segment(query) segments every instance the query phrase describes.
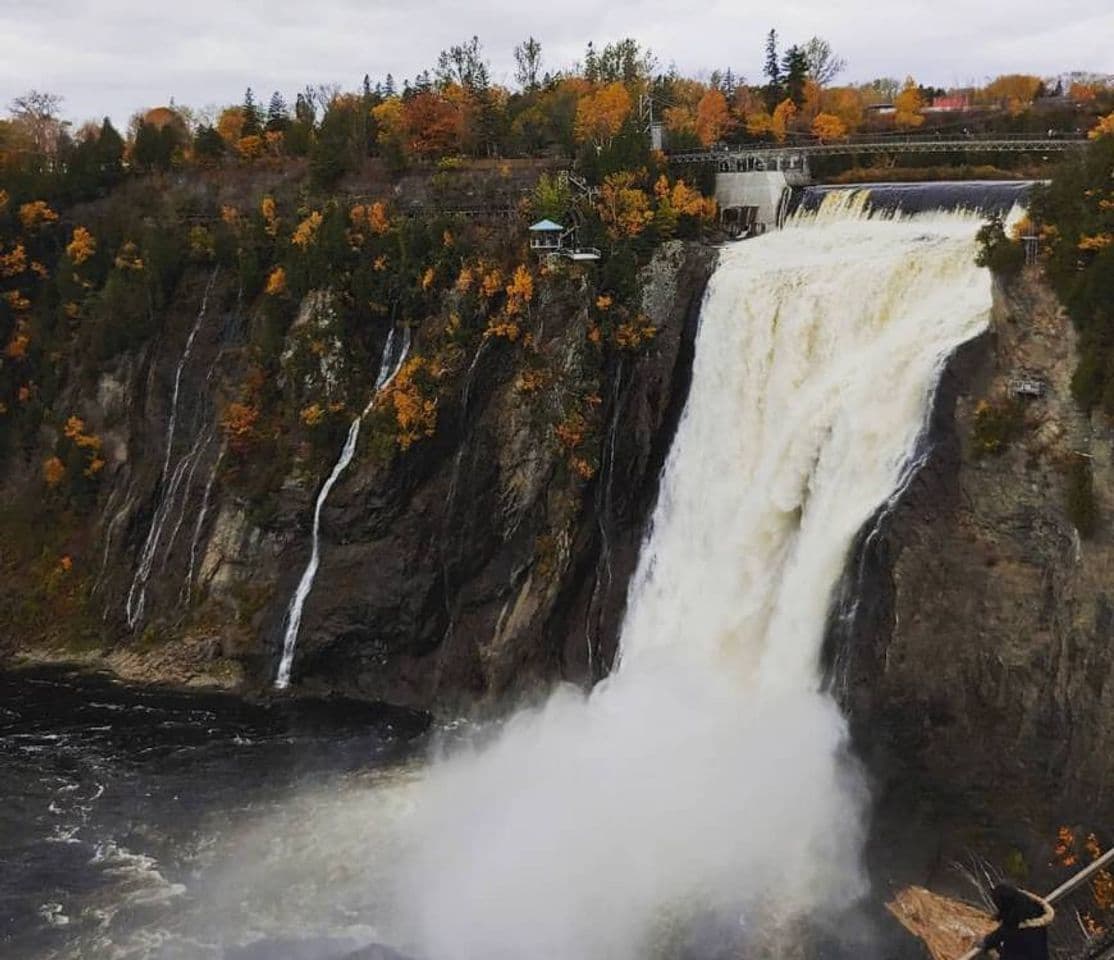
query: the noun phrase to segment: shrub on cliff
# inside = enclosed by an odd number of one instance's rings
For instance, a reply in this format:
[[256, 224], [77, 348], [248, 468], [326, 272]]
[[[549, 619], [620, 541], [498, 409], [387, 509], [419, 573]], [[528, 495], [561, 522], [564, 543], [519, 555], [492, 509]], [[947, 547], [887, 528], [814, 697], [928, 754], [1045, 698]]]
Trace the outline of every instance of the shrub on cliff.
[[1015, 399], [1000, 399], [992, 401], [984, 400], [979, 403], [975, 412], [972, 439], [973, 450], [976, 457], [1000, 454], [1020, 434], [1024, 427], [1024, 411], [1020, 402]]
[[994, 215], [978, 232], [976, 237], [979, 247], [976, 257], [976, 263], [980, 266], [987, 267], [995, 274], [1008, 280], [1016, 276], [1024, 265], [1024, 252], [1020, 243], [1011, 239], [1006, 233], [1001, 215]]

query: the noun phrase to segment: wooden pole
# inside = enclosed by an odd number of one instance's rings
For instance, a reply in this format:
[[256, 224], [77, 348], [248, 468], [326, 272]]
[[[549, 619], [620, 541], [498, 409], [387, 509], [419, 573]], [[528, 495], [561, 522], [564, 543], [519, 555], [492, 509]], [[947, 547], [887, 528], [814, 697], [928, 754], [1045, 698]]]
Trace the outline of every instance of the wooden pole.
[[[1072, 892], [1105, 866], [1114, 862], [1114, 847], [1071, 877], [1050, 893], [1044, 898], [1048, 903], [1052, 903]], [[961, 960], [975, 960], [982, 952], [981, 947], [975, 947], [962, 956]]]

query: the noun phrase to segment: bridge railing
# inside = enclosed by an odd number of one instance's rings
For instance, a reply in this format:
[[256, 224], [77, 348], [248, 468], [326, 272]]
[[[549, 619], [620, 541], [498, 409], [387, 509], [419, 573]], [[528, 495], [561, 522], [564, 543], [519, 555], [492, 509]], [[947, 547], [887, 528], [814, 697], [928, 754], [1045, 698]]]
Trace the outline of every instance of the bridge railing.
[[977, 135], [895, 135], [852, 138], [824, 143], [814, 140], [775, 144], [761, 143], [734, 145], [720, 145], [704, 151], [688, 151], [669, 154], [670, 161], [703, 163], [742, 157], [779, 157], [819, 155], [844, 155], [858, 153], [912, 152], [995, 152], [1062, 151], [1083, 147], [1088, 143], [1087, 139], [1073, 135], [1042, 136], [1029, 134]]

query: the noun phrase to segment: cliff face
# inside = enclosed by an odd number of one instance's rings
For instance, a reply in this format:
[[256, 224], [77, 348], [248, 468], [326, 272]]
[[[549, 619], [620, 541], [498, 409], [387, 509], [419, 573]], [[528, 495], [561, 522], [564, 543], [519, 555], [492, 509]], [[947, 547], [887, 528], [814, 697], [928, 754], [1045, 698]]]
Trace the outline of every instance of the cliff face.
[[[559, 679], [602, 677], [611, 661], [640, 539], [656, 494], [657, 477], [684, 401], [702, 291], [715, 262], [715, 250], [691, 242], [663, 244], [640, 278], [643, 312], [654, 336], [639, 349], [602, 352], [590, 338], [592, 295], [574, 274], [542, 284], [524, 327], [539, 374], [529, 383], [508, 339], [487, 335], [461, 354], [439, 383], [433, 435], [400, 451], [374, 427], [379, 411], [365, 418], [353, 460], [322, 509], [319, 570], [304, 609], [294, 666], [294, 685], [446, 710], [495, 701]], [[341, 450], [349, 421], [337, 422], [308, 448], [283, 456], [264, 439], [243, 456], [229, 409], [251, 368], [245, 340], [261, 319], [239, 302], [235, 278], [207, 269], [191, 269], [151, 339], [93, 374], [76, 365], [54, 420], [80, 415], [86, 433], [99, 437], [105, 463], [93, 502], [56, 531], [48, 550], [73, 561], [73, 571], [53, 571], [43, 608], [64, 594], [68, 602], [37, 614], [3, 638], [7, 653], [84, 659], [136, 679], [265, 687], [273, 681], [289, 602], [308, 559], [315, 498]], [[324, 403], [343, 399], [352, 361], [331, 320], [328, 294], [310, 295], [284, 338], [279, 392], [295, 411], [308, 394]], [[48, 431], [28, 442], [23, 459], [7, 464], [2, 481], [13, 500], [42, 495], [39, 463], [58, 438]], [[442, 331], [444, 315], [413, 327], [413, 356]], [[557, 442], [554, 429], [575, 405], [584, 436]], [[577, 469], [571, 454], [592, 451], [591, 465]]]
[[[1098, 829], [1114, 821], [1114, 646], [1111, 635], [1114, 588], [1114, 541], [1109, 523], [1114, 504], [1110, 424], [1081, 414], [1069, 394], [1076, 337], [1069, 321], [1036, 275], [1027, 273], [1008, 290], [998, 288], [991, 330], [953, 357], [943, 377], [925, 449], [928, 460], [905, 492], [861, 537], [829, 635], [832, 681], [850, 714], [857, 739], [877, 783], [876, 851], [885, 870], [917, 876], [976, 850], [1039, 872], [1059, 823]], [[1103, 521], [1090, 539], [1081, 539], [1068, 513], [1067, 487], [1091, 467], [1094, 502]], [[1043, 396], [1014, 396], [1021, 379], [1041, 383]]]

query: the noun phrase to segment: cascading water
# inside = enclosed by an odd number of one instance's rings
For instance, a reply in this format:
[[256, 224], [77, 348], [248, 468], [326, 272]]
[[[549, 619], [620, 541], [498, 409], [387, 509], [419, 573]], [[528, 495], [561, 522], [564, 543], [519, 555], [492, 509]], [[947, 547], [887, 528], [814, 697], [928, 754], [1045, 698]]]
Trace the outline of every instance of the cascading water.
[[855, 533], [907, 477], [944, 359], [988, 322], [991, 278], [973, 264], [977, 216], [942, 213], [874, 221], [849, 194], [835, 194], [779, 232], [725, 249], [703, 304], [690, 396], [664, 471], [654, 521], [631, 586], [618, 666], [589, 694], [562, 688], [542, 707], [517, 714], [483, 744], [461, 748], [432, 765], [415, 788], [395, 890], [404, 945], [433, 960], [621, 960], [682, 950], [684, 933], [701, 916], [731, 917], [736, 937], [746, 940], [806, 911], [814, 921], [853, 902], [864, 890], [859, 863], [865, 790], [847, 753], [847, 732], [837, 706], [820, 686], [819, 657], [829, 607]]
[[311, 555], [297, 586], [286, 613], [282, 653], [275, 682], [276, 689], [284, 689], [289, 686], [293, 661], [304, 605], [311, 591], [320, 561], [320, 523], [323, 507], [331, 491], [354, 456], [362, 419], [372, 408], [379, 393], [389, 385], [405, 362], [410, 346], [410, 329], [405, 327], [402, 345], [396, 357], [394, 350], [395, 330], [391, 329], [384, 348], [372, 396], [362, 413], [351, 424], [340, 455], [319, 493], [315, 505], [312, 532]]
[[191, 474], [201, 444], [195, 442], [190, 449], [179, 461], [172, 473], [169, 468], [175, 439], [182, 374], [191, 355], [194, 342], [206, 315], [209, 297], [219, 269], [215, 267], [206, 285], [196, 320], [189, 334], [176, 367], [167, 430], [166, 448], [159, 483], [160, 499], [156, 504], [148, 531], [125, 602], [125, 616], [129, 628], [134, 628], [142, 618], [145, 605], [147, 584], [166, 522], [173, 511], [175, 499], [182, 480], [188, 469]]

